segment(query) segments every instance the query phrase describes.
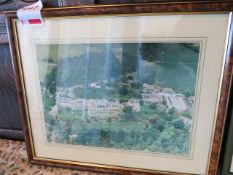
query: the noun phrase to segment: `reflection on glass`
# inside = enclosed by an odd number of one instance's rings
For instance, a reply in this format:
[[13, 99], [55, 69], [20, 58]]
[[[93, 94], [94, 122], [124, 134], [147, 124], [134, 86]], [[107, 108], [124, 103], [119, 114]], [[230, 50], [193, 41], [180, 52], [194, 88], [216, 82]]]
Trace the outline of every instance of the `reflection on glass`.
[[42, 96], [43, 100], [47, 139], [48, 142], [55, 143], [69, 144], [139, 151], [155, 153], [163, 153], [187, 156], [190, 150], [190, 141], [193, 118], [192, 119], [194, 100], [196, 79], [200, 47], [200, 43], [90, 43], [88, 44], [37, 44], [36, 48], [38, 55], [39, 70]]

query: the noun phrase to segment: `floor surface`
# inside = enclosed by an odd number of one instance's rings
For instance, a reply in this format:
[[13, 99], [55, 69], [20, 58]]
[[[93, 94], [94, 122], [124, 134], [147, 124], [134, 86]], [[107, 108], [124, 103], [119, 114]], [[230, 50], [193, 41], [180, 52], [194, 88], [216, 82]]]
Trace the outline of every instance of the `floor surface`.
[[27, 157], [24, 143], [25, 142], [0, 139], [0, 175], [96, 175], [98, 174], [87, 172], [83, 172], [72, 170], [56, 168], [39, 166], [29, 164], [27, 160]]

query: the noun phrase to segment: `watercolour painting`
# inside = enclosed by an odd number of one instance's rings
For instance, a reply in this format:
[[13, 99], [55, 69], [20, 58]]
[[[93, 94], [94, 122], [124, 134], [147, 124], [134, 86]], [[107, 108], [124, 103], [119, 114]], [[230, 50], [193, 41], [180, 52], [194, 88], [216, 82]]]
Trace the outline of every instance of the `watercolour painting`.
[[[120, 149], [179, 155], [185, 156], [189, 155], [193, 120], [193, 109], [195, 101], [195, 90], [199, 57], [200, 53], [200, 43], [174, 43], [165, 42], [163, 43], [100, 43], [78, 44], [37, 44], [36, 49], [38, 56], [38, 61], [41, 89], [43, 100], [45, 121], [46, 125], [47, 142], [54, 143], [69, 144]], [[49, 55], [42, 53], [49, 53]]]

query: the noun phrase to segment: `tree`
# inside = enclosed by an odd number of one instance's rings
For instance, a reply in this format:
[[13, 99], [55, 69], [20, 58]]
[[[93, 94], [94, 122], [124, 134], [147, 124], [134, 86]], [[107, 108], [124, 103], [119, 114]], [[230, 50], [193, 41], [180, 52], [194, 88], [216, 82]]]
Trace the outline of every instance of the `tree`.
[[172, 121], [172, 125], [177, 129], [181, 129], [184, 130], [185, 128], [185, 127], [184, 123], [182, 119], [176, 119]]
[[100, 131], [100, 137], [102, 144], [104, 142], [108, 142], [110, 137], [110, 134], [108, 130], [102, 129]]
[[112, 118], [107, 118], [107, 122], [111, 123], [112, 122]]
[[133, 111], [132, 107], [130, 106], [126, 106], [123, 108], [122, 119], [120, 120], [125, 121], [136, 121], [137, 119], [136, 120], [136, 115]]
[[155, 110], [157, 108], [157, 104], [155, 103], [151, 103], [149, 106], [150, 109]]
[[46, 112], [49, 112], [53, 106], [54, 106], [56, 102], [55, 95], [52, 95], [52, 96], [47, 93], [49, 92], [44, 92], [43, 96], [43, 100], [44, 106]]
[[132, 72], [136, 72], [137, 66], [137, 59], [135, 59], [137, 55], [137, 49], [138, 44], [134, 43], [125, 43], [123, 46], [123, 51], [122, 55], [123, 53], [122, 66], [122, 75], [126, 75], [132, 73]]
[[119, 103], [123, 103], [128, 101], [129, 99], [129, 97], [127, 96], [122, 96], [124, 97], [120, 97], [119, 101], [121, 102]]
[[184, 95], [186, 96], [184, 97], [188, 97], [187, 98], [191, 96], [191, 93], [189, 91], [185, 91]]
[[121, 142], [122, 141], [123, 141], [126, 135], [125, 131], [121, 130], [118, 132], [118, 136]]
[[127, 114], [132, 114], [133, 111], [131, 106], [126, 106], [123, 108], [123, 112]]
[[54, 126], [56, 122], [54, 118], [54, 116], [53, 118], [50, 114], [46, 113], [45, 118], [47, 124], [48, 122], [49, 126]]
[[128, 95], [129, 91], [128, 87], [126, 86], [122, 86], [120, 89], [120, 95]]
[[139, 103], [141, 107], [144, 103], [145, 102], [141, 99], [139, 102]]
[[168, 113], [172, 115], [174, 115], [176, 111], [177, 110], [173, 107], [170, 109], [169, 109]]
[[162, 57], [160, 53], [165, 51], [167, 49], [163, 48], [163, 45], [165, 44], [159, 43], [142, 43], [141, 45], [140, 52], [143, 60], [145, 60], [149, 62], [153, 62], [157, 60], [160, 60]]
[[161, 132], [164, 130], [166, 122], [164, 119], [160, 118], [161, 119], [158, 119], [155, 125], [153, 126]]
[[57, 78], [57, 66], [53, 67], [53, 68], [50, 73], [47, 74], [45, 78], [46, 83], [46, 87], [49, 93], [54, 96], [56, 92]]
[[137, 89], [143, 89], [143, 84], [140, 82], [132, 82], [131, 85], [132, 88]]

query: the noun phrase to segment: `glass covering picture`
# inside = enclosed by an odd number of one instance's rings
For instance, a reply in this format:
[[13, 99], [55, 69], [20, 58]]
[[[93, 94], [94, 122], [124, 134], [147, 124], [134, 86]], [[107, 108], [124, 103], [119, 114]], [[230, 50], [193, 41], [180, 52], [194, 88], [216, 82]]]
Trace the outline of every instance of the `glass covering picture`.
[[200, 43], [196, 42], [184, 43], [169, 42], [129, 43], [82, 43], [60, 44], [36, 44], [37, 57], [44, 111], [47, 140], [50, 143], [70, 144], [77, 145], [125, 150], [188, 156], [190, 152], [191, 138], [192, 134], [193, 114], [195, 99], [195, 92], [197, 73], [200, 51]]

